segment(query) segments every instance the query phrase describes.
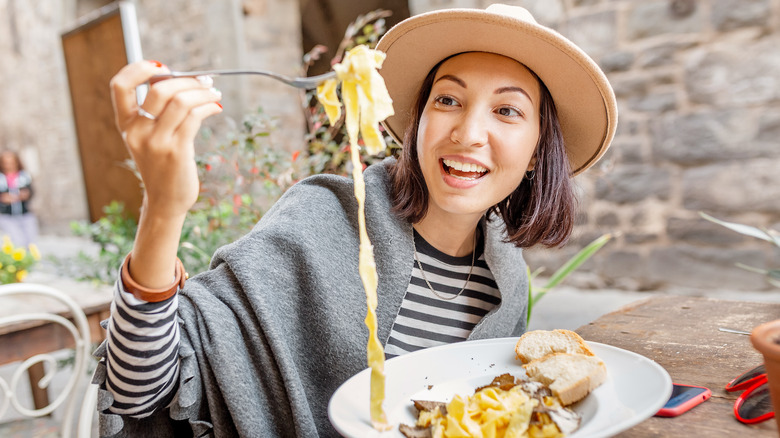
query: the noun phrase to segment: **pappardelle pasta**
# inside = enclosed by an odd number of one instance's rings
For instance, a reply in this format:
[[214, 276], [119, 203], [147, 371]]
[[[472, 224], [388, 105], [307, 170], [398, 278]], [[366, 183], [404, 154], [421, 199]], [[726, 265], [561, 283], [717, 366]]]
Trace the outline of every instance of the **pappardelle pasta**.
[[538, 382], [516, 379], [507, 373], [495, 378], [491, 384], [477, 389], [472, 396], [455, 395], [449, 403], [425, 402], [415, 402], [418, 412], [418, 420], [414, 427], [402, 425], [400, 431], [408, 437], [415, 437], [424, 432], [434, 438], [555, 438], [565, 436], [576, 430], [581, 420], [577, 413], [563, 406], [557, 398], [551, 395], [549, 389], [544, 385]]
[[323, 104], [330, 123], [334, 124], [341, 117], [341, 105], [336, 91], [340, 82], [345, 109], [345, 123], [349, 137], [353, 170], [354, 190], [358, 205], [358, 215], [360, 240], [359, 261], [359, 272], [366, 293], [367, 307], [366, 325], [369, 331], [367, 350], [368, 365], [371, 369], [370, 390], [370, 407], [371, 423], [375, 429], [387, 431], [390, 427], [383, 407], [385, 388], [384, 359], [384, 350], [377, 336], [377, 323], [376, 314], [378, 281], [372, 246], [366, 230], [365, 215], [365, 186], [360, 158], [358, 136], [362, 137], [368, 154], [375, 154], [382, 151], [387, 147], [379, 129], [379, 122], [393, 114], [392, 103], [382, 78], [377, 71], [381, 66], [385, 55], [362, 44], [347, 52], [343, 61], [333, 66], [338, 78], [326, 81], [317, 88], [318, 100]]

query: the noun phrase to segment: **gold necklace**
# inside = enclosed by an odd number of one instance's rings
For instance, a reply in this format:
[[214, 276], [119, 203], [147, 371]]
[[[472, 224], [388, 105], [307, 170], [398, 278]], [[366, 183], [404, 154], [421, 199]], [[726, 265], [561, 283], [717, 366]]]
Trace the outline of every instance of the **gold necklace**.
[[470, 269], [467, 278], [463, 287], [456, 295], [449, 297], [445, 297], [436, 292], [426, 277], [417, 253], [416, 249], [416, 245], [413, 240], [414, 253], [414, 257], [420, 271], [422, 277], [425, 282], [432, 293], [440, 299], [449, 301], [455, 299], [461, 295], [465, 290], [470, 280], [473, 270], [475, 262], [476, 249], [477, 241], [477, 233], [475, 230], [474, 239], [474, 248], [472, 254], [472, 259]]

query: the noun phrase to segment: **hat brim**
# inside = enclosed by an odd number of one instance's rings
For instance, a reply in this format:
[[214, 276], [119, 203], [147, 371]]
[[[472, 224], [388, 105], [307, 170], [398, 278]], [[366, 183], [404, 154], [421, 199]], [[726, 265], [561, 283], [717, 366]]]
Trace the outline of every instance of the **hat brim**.
[[439, 61], [457, 53], [479, 51], [499, 54], [516, 60], [532, 70], [546, 85], [555, 103], [573, 175], [577, 175], [595, 163], [606, 151], [614, 136], [617, 123], [617, 108], [614, 93], [606, 77], [594, 61], [574, 44], [553, 30], [522, 19], [478, 9], [450, 9], [417, 15], [401, 22], [386, 33], [376, 47], [388, 54], [379, 73], [384, 77], [396, 114], [383, 122], [384, 127], [395, 140], [402, 144], [405, 131], [411, 120], [411, 111], [424, 78]]

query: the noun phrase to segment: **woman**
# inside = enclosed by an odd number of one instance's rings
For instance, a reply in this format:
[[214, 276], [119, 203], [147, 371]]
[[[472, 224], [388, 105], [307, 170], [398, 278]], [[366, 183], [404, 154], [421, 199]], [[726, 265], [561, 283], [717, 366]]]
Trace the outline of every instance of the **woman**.
[[23, 167], [18, 155], [11, 151], [5, 151], [0, 156], [0, 233], [9, 236], [14, 245], [24, 247], [36, 242], [38, 231], [37, 217], [30, 211], [29, 202], [33, 194], [32, 185], [32, 177]]
[[[197, 197], [198, 184], [191, 142], [203, 119], [220, 111], [219, 94], [210, 89], [209, 80], [179, 79], [155, 83], [142, 107], [136, 104], [135, 87], [168, 68], [152, 61], [128, 65], [111, 81], [118, 125], [143, 177], [146, 193], [135, 245], [120, 272], [107, 343], [97, 378], [101, 383], [102, 433], [175, 435], [183, 430], [219, 436], [337, 436], [327, 419], [327, 401], [339, 385], [366, 366], [365, 295], [357, 272], [358, 250], [356, 207], [350, 179], [324, 175], [309, 178], [293, 186], [248, 235], [216, 252], [210, 270], [183, 283], [183, 270], [175, 257], [184, 216]], [[575, 210], [570, 178], [590, 166], [606, 151], [616, 128], [615, 98], [602, 72], [582, 51], [557, 33], [541, 26], [522, 8], [496, 5], [484, 10], [445, 10], [413, 17], [391, 29], [377, 47], [388, 54], [381, 71], [397, 111], [384, 125], [395, 138], [405, 137], [401, 159], [389, 159], [365, 170], [367, 227], [375, 252], [379, 280], [378, 334], [389, 356], [458, 340], [520, 335], [526, 327], [527, 281], [521, 249], [538, 243], [553, 246], [567, 241]]]

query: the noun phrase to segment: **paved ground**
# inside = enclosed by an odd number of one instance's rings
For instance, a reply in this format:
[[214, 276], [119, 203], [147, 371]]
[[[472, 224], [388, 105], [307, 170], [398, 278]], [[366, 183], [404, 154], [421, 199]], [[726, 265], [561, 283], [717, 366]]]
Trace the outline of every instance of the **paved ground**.
[[[662, 291], [644, 292], [634, 292], [619, 290], [583, 290], [563, 284], [546, 295], [535, 308], [528, 329], [549, 329], [560, 328], [575, 329], [605, 314], [637, 300], [644, 299], [659, 293], [667, 293], [761, 302], [780, 302], [780, 291], [740, 292], [721, 290], [699, 290], [680, 288], [670, 288]], [[96, 254], [97, 247], [83, 239], [72, 237], [42, 236], [39, 242], [39, 247], [43, 255], [74, 256], [80, 251]], [[57, 274], [56, 264], [45, 259], [28, 278], [27, 282], [50, 282]], [[0, 425], [0, 436], [11, 437], [50, 436], [46, 431], [46, 426], [38, 425], [34, 433], [29, 430]], [[0, 367], [0, 377], [9, 380], [12, 372], [11, 367]], [[0, 424], [16, 417], [9, 413], [0, 419]], [[55, 393], [58, 379], [55, 379]], [[4, 401], [0, 397], [0, 405]]]

